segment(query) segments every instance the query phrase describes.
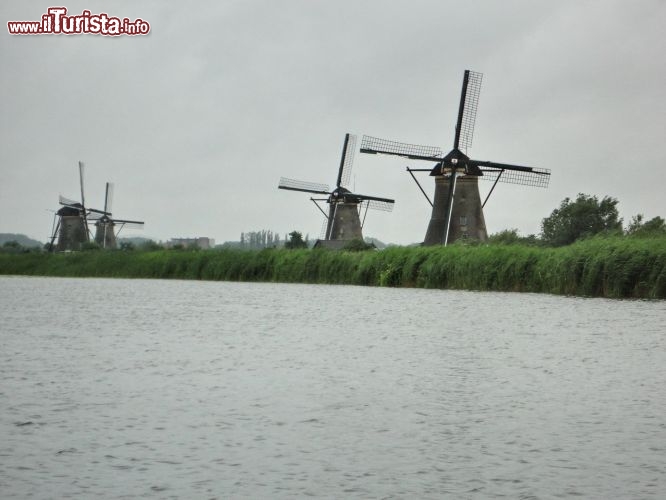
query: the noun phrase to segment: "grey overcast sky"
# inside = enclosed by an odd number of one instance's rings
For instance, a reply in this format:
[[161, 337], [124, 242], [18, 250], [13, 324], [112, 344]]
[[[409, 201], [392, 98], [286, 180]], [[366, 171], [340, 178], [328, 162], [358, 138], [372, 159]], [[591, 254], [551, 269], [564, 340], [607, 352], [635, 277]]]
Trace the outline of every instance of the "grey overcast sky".
[[[666, 0], [471, 0], [466, 2], [443, 0], [223, 0], [182, 3], [159, 1], [65, 1], [70, 15], [86, 10], [150, 22], [150, 35], [111, 37], [88, 35], [9, 36], [6, 21], [39, 20], [53, 2], [5, 0], [0, 5], [4, 33], [0, 38], [0, 232], [18, 232], [46, 242], [59, 196], [79, 197], [77, 161], [87, 164], [86, 197], [89, 205], [102, 207], [105, 181], [115, 182], [114, 216], [146, 221], [144, 232], [124, 232], [164, 240], [174, 237], [210, 236], [218, 242], [237, 240], [242, 231], [269, 229], [282, 234], [295, 229], [317, 238], [323, 218], [305, 194], [276, 189], [281, 176], [334, 185], [345, 132], [408, 142], [451, 148], [463, 71], [467, 68], [484, 73], [471, 157], [552, 169], [550, 188], [544, 189], [499, 184], [484, 210], [489, 233], [516, 227], [522, 234], [539, 233], [541, 221], [565, 198], [581, 193], [616, 196], [625, 223], [635, 214], [666, 216]], [[351, 181], [357, 192], [396, 198], [394, 213], [370, 212], [364, 234], [402, 245], [423, 240], [431, 209], [404, 168], [427, 166], [398, 158], [357, 154]], [[434, 190], [432, 178], [421, 178], [429, 192]], [[483, 197], [491, 183], [481, 183]]]

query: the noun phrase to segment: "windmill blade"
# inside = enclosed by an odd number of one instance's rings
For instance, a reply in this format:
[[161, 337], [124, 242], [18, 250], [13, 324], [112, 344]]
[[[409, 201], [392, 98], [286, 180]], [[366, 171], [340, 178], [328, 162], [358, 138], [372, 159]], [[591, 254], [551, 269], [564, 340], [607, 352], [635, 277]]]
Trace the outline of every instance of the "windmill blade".
[[328, 224], [328, 217], [325, 217], [322, 222], [322, 224], [320, 230], [319, 239], [326, 239], [326, 236]]
[[54, 214], [53, 226], [52, 233], [50, 237], [49, 251], [54, 251], [54, 242], [57, 236], [60, 225], [60, 218], [56, 216], [58, 214]]
[[106, 185], [104, 212], [111, 215], [112, 211], [112, 204], [114, 188], [114, 184], [107, 182]]
[[88, 214], [93, 213], [110, 216], [112, 214], [109, 212], [105, 212], [105, 211], [92, 208], [86, 208], [86, 211]]
[[375, 210], [389, 212], [393, 210], [394, 206], [394, 202], [389, 202], [373, 200], [367, 200], [368, 208]]
[[59, 195], [59, 202], [61, 205], [68, 206], [75, 208], [81, 208], [81, 204], [77, 201], [72, 200], [64, 197], [61, 195]]
[[345, 138], [336, 185], [338, 187], [344, 187], [348, 186], [354, 159], [354, 154], [356, 146], [356, 136], [346, 133]]
[[510, 184], [522, 185], [534, 187], [548, 187], [551, 173], [549, 169], [523, 167], [519, 169], [509, 169], [482, 167], [481, 170], [483, 173], [482, 179], [494, 182], [500, 182]]
[[303, 181], [281, 177], [278, 187], [280, 189], [290, 190], [313, 193], [330, 195], [329, 185]]
[[372, 196], [353, 193], [354, 197], [365, 201], [366, 200], [370, 200], [392, 204], [395, 203], [395, 200], [386, 198]]
[[88, 220], [97, 221], [104, 218], [106, 216], [105, 215], [95, 211], [89, 211], [88, 215], [87, 213], [87, 218]]
[[499, 170], [512, 170], [526, 172], [532, 172], [536, 170], [546, 170], [544, 169], [535, 169], [531, 167], [522, 166], [509, 164], [498, 163], [487, 161], [472, 160], [468, 160], [466, 163], [469, 165], [479, 167], [486, 167], [490, 169]]
[[142, 221], [123, 220], [115, 219], [110, 220], [115, 224], [122, 225], [126, 227], [128, 227], [138, 229], [143, 229], [144, 227], [144, 222]]
[[483, 74], [465, 69], [462, 88], [454, 142], [454, 149], [461, 149], [465, 151], [471, 147], [474, 129]]
[[371, 154], [383, 154], [399, 156], [417, 160], [421, 160], [434, 161], [441, 160], [443, 154], [441, 148], [434, 146], [417, 145], [388, 140], [364, 135], [361, 144], [360, 152]]
[[85, 207], [84, 190], [84, 166], [83, 162], [79, 161], [78, 164], [79, 168], [80, 180], [81, 202], [81, 206]]
[[78, 163], [79, 167], [80, 180], [81, 196], [81, 205], [83, 209], [81, 213], [83, 217], [84, 222], [84, 226], [86, 229], [86, 238], [88, 242], [90, 239], [90, 233], [88, 228], [87, 213], [85, 208], [84, 185], [84, 166], [83, 162], [79, 161]]

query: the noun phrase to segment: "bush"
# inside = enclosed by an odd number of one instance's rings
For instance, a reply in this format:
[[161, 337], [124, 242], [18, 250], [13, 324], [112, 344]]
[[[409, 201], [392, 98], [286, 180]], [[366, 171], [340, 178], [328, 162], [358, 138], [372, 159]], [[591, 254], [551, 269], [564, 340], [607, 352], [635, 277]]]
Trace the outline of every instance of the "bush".
[[363, 239], [358, 238], [349, 241], [343, 246], [343, 250], [348, 251], [362, 251], [373, 250], [376, 248], [374, 244], [370, 243], [366, 243]]

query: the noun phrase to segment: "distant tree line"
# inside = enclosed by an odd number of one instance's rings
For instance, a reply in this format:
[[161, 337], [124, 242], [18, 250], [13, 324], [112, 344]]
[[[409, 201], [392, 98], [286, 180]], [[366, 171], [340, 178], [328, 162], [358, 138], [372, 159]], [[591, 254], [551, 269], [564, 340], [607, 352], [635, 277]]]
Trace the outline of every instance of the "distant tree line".
[[17, 243], [20, 247], [29, 248], [42, 247], [43, 243], [37, 240], [30, 238], [23, 234], [15, 233], [0, 233], [0, 247], [6, 243], [13, 242]]
[[38, 253], [42, 251], [41, 247], [30, 246], [26, 246], [22, 245], [16, 241], [13, 240], [4, 242], [0, 247], [0, 253], [10, 254], [29, 253]]
[[[306, 248], [311, 246], [308, 233], [304, 239], [301, 232], [297, 231], [293, 231], [285, 235], [281, 241], [279, 233], [268, 230], [256, 231], [242, 232], [240, 236], [239, 247], [245, 249], [253, 249], [276, 248], [284, 247], [287, 248]], [[224, 246], [236, 246], [231, 242], [227, 242]]]
[[242, 232], [240, 236], [240, 247], [247, 249], [261, 249], [281, 246], [279, 234], [269, 230], [261, 230], [259, 231]]

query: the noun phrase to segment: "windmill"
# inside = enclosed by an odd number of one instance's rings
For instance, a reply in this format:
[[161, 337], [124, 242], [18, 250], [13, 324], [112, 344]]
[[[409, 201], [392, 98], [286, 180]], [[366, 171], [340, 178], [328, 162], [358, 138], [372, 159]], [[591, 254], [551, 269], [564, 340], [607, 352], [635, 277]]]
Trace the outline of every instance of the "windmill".
[[[112, 218], [112, 207], [113, 192], [114, 184], [106, 182], [104, 209], [103, 213], [95, 222], [96, 229], [95, 236], [95, 242], [103, 248], [112, 249], [117, 248], [117, 242], [116, 238], [118, 234], [125, 226], [139, 228], [143, 228], [145, 222], [139, 221], [125, 220]], [[119, 226], [118, 232], [115, 231], [116, 226]]]
[[[85, 207], [84, 186], [84, 164], [79, 161], [79, 174], [81, 198], [80, 202], [74, 201], [61, 196], [59, 198], [59, 202], [62, 206], [55, 214], [54, 224], [49, 249], [57, 251], [80, 250], [83, 244], [90, 241], [90, 237], [88, 229], [88, 218], [96, 219], [105, 212]], [[54, 242], [57, 236], [58, 242], [54, 247]]]
[[[393, 209], [394, 200], [386, 198], [365, 195], [351, 192], [348, 188], [353, 162], [356, 139], [354, 135], [346, 134], [335, 187], [331, 192], [329, 185], [302, 181], [281, 177], [278, 189], [298, 191], [322, 195], [326, 195], [326, 198], [310, 198], [325, 217], [325, 230], [322, 235], [322, 239], [317, 242], [317, 246], [336, 248], [342, 247], [339, 243], [330, 243], [355, 239], [362, 239], [362, 229], [369, 209], [389, 211]], [[329, 204], [328, 214], [319, 204], [322, 200]], [[363, 213], [363, 221], [360, 217], [361, 212]]]
[[[362, 137], [361, 153], [394, 155], [412, 159], [436, 162], [432, 169], [414, 169], [407, 167], [408, 171], [432, 206], [432, 213], [424, 241], [425, 245], [446, 244], [462, 238], [471, 238], [485, 241], [487, 237], [483, 208], [498, 182], [502, 182], [537, 187], [547, 187], [550, 179], [550, 170], [470, 159], [465, 153], [471, 147], [482, 77], [481, 73], [465, 70], [452, 150], [444, 156], [442, 150], [438, 147], [417, 145], [385, 140], [369, 136]], [[435, 190], [433, 202], [430, 200], [412, 172], [429, 171], [431, 176], [435, 176]], [[478, 186], [478, 178], [486, 179], [494, 182], [485, 200], [481, 202]]]

